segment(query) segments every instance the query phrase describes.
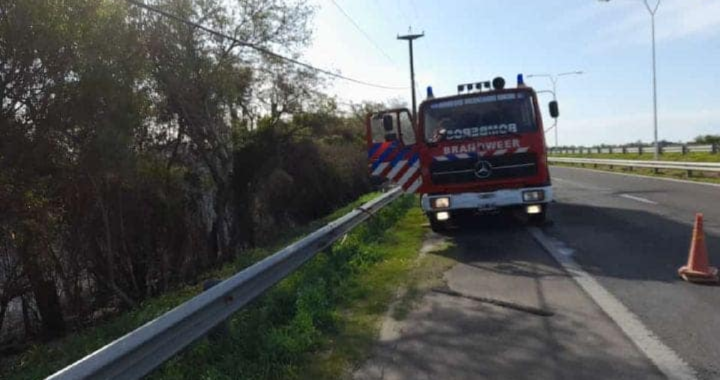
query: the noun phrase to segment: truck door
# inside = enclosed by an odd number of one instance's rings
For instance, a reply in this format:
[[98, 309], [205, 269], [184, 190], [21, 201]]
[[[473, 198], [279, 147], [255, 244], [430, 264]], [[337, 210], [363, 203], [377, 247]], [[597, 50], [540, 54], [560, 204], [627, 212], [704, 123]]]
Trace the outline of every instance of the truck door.
[[415, 124], [408, 109], [392, 109], [369, 114], [366, 119], [366, 134], [370, 175], [392, 182], [402, 187], [408, 193], [416, 192], [423, 184], [420, 167], [420, 155], [416, 140]]

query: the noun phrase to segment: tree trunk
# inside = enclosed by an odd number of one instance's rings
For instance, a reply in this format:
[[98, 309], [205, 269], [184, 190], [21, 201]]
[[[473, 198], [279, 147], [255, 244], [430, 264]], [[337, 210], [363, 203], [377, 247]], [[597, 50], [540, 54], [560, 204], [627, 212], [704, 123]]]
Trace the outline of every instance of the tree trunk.
[[5, 316], [9, 302], [9, 300], [8, 300], [2, 299], [4, 300], [0, 300], [0, 332], [2, 332], [2, 330], [4, 323]]
[[28, 336], [32, 336], [34, 332], [32, 327], [31, 324], [28, 307], [27, 305], [27, 301], [25, 296], [21, 296], [21, 308], [23, 319], [23, 326], [25, 331], [25, 335]]
[[37, 250], [27, 240], [20, 252], [20, 258], [26, 275], [30, 284], [31, 288], [41, 319], [42, 331], [42, 335], [47, 338], [62, 336], [65, 332], [66, 328], [56, 284], [45, 276], [38, 260], [39, 255]]

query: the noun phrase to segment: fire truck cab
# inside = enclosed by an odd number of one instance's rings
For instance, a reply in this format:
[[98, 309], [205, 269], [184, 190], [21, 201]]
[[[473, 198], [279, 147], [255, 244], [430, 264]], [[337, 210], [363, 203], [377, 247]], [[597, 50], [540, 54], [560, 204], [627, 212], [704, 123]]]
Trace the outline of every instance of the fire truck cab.
[[[417, 120], [413, 120], [410, 111], [403, 109], [387, 110], [368, 115], [366, 122], [370, 175], [381, 177], [401, 186], [408, 192], [421, 193], [421, 204], [433, 230], [444, 230], [459, 213], [475, 212], [482, 213], [506, 209], [512, 209], [526, 213], [531, 222], [543, 222], [553, 195], [549, 171], [542, 119], [535, 91], [522, 83], [522, 76], [518, 74], [518, 87], [506, 89], [502, 77], [488, 82], [459, 86], [457, 95], [434, 98], [429, 88], [428, 98], [420, 104]], [[550, 102], [550, 113], [553, 118], [558, 116], [557, 102]]]

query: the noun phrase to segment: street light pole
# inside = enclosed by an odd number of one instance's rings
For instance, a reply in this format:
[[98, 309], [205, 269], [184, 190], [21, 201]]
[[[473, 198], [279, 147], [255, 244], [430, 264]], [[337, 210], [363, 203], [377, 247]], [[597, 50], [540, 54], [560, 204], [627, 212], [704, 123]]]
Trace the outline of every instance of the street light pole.
[[[655, 15], [659, 7], [661, 0], [657, 0], [654, 7], [651, 6], [648, 0], [644, 0], [644, 4], [651, 17], [651, 29], [652, 51], [652, 60], [653, 82], [653, 114], [654, 136], [654, 159], [658, 161], [660, 150], [658, 140], [658, 128], [657, 105], [657, 94], [656, 71], [656, 55], [655, 32]], [[608, 2], [611, 0], [598, 0], [602, 2]]]
[[417, 123], [417, 118], [415, 85], [414, 68], [413, 45], [413, 40], [420, 38], [424, 36], [424, 32], [420, 34], [411, 34], [400, 36], [399, 34], [397, 37], [398, 40], [407, 40], [409, 44], [410, 70], [411, 87], [412, 99], [412, 112], [413, 120]]
[[[583, 74], [583, 71], [573, 71], [571, 72], [567, 72], [556, 74], [533, 74], [527, 75], [527, 78], [538, 77], [544, 77], [549, 78], [552, 84], [552, 89], [553, 101], [557, 101], [556, 96], [556, 89], [558, 78], [562, 76], [573, 75], [579, 75]], [[555, 117], [553, 126], [554, 130], [554, 135], [555, 145], [554, 143], [555, 148], [558, 148], [558, 121]]]
[[659, 158], [658, 128], [657, 111], [657, 94], [656, 71], [656, 55], [655, 32], [655, 14], [660, 4], [660, 0], [658, 0], [654, 8], [651, 8], [647, 0], [645, 0], [646, 7], [651, 16], [652, 49], [653, 82], [653, 105], [654, 127], [654, 143], [655, 147], [654, 152], [654, 158], [657, 162]]

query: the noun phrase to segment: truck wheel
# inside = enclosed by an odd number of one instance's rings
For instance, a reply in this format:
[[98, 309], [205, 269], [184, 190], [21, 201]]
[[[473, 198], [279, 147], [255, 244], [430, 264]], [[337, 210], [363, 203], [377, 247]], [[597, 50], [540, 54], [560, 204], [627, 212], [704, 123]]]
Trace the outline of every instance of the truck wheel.
[[427, 216], [432, 231], [437, 233], [441, 233], [447, 231], [447, 222], [441, 222], [437, 220], [434, 216], [429, 214]]
[[546, 222], [547, 218], [547, 210], [544, 206], [542, 210], [541, 213], [528, 215], [528, 222], [533, 225], [542, 225]]

